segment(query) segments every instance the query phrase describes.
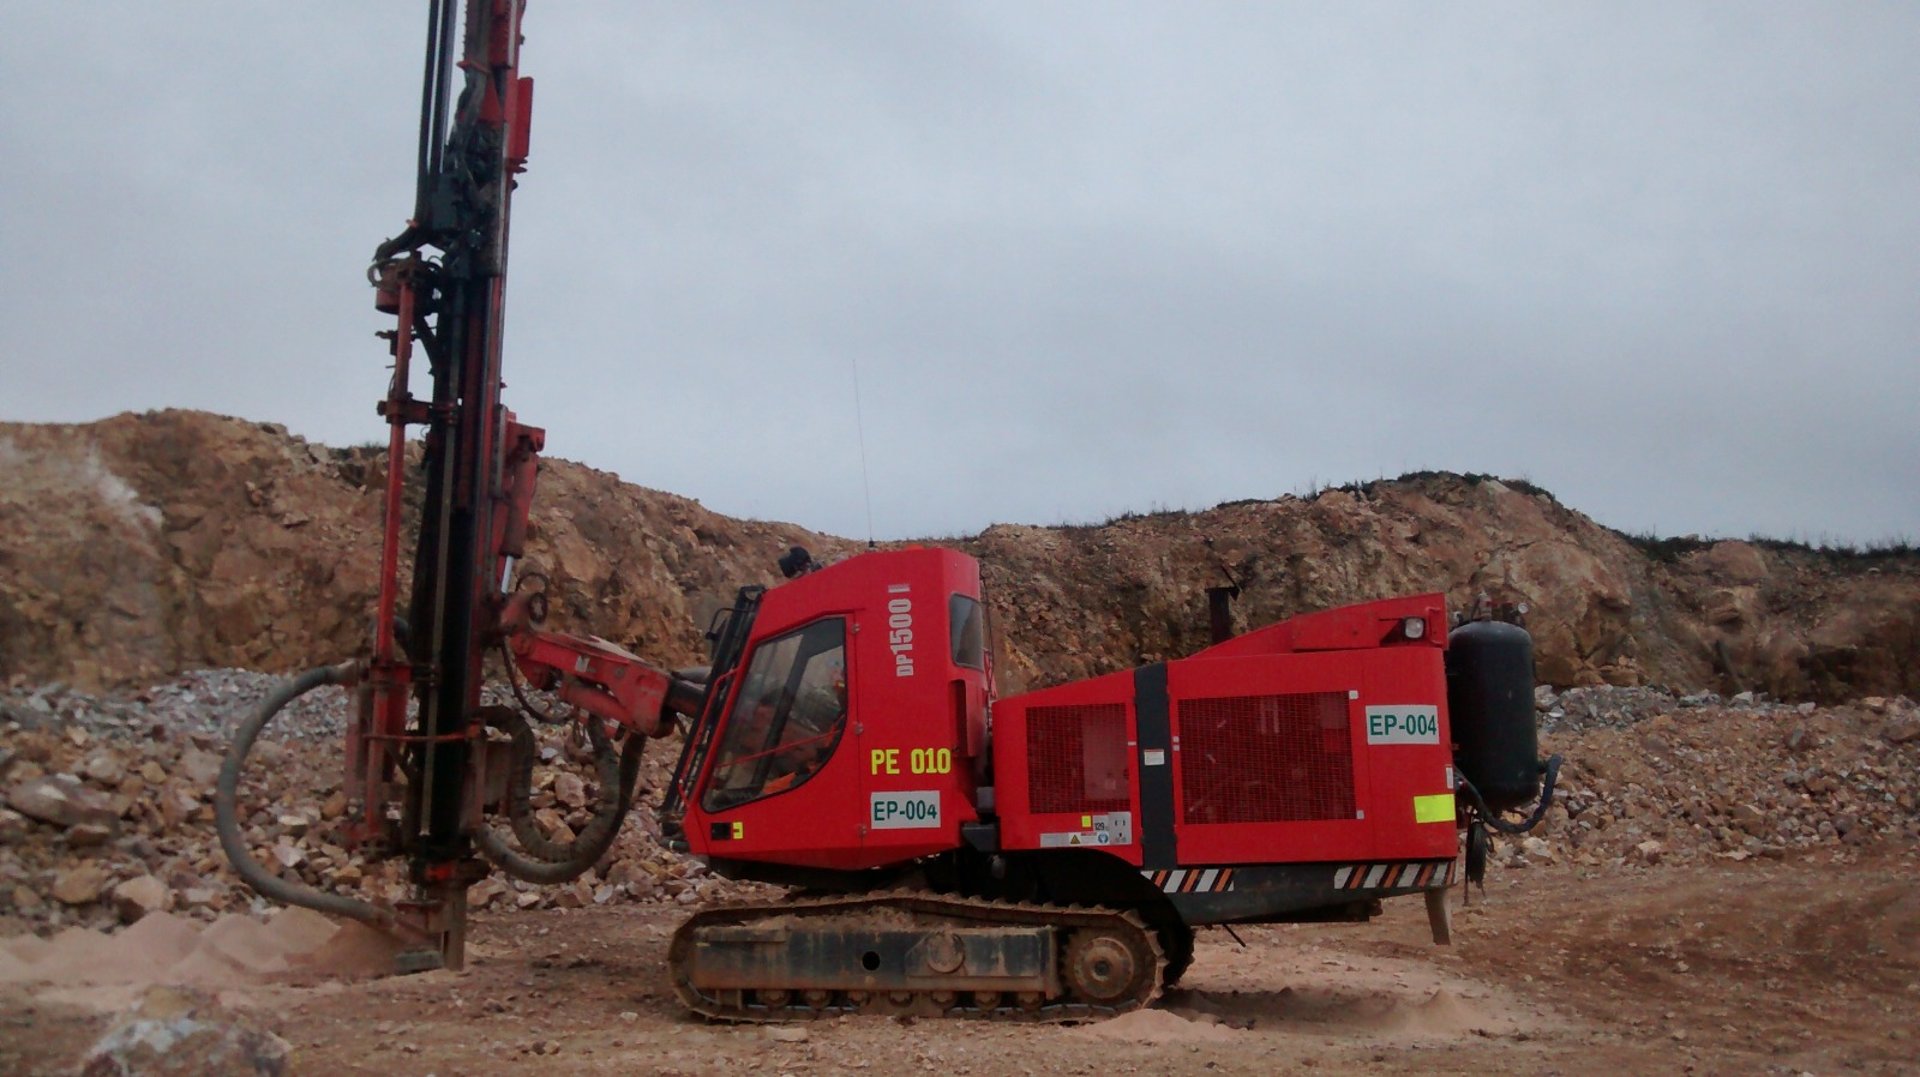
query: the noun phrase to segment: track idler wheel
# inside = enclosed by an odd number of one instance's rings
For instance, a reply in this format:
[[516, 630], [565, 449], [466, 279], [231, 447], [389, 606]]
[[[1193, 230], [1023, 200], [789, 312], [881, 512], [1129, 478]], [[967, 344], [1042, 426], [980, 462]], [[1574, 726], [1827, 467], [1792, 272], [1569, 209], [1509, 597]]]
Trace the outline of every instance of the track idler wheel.
[[1100, 1004], [1113, 1003], [1137, 994], [1155, 974], [1155, 958], [1122, 936], [1095, 928], [1077, 930], [1068, 943], [1061, 972], [1070, 994], [1081, 999]]

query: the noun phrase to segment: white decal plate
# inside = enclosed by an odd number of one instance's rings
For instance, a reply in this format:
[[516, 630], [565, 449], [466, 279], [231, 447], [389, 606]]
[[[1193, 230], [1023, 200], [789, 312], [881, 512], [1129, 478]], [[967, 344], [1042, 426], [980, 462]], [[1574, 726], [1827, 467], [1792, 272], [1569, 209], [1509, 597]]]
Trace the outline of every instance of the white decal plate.
[[876, 830], [936, 828], [942, 824], [939, 791], [877, 791], [870, 794], [870, 826]]
[[1439, 744], [1437, 707], [1432, 705], [1384, 705], [1365, 707], [1367, 744]]

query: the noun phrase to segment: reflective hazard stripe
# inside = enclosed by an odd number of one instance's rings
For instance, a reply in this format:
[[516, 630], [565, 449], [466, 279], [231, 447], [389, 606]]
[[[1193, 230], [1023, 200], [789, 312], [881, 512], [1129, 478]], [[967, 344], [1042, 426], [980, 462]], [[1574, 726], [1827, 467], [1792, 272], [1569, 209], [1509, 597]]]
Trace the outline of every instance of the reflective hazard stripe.
[[1340, 865], [1335, 867], [1332, 878], [1332, 885], [1335, 890], [1396, 889], [1428, 888], [1447, 885], [1456, 878], [1454, 861], [1401, 861], [1386, 863]]
[[1142, 869], [1142, 874], [1152, 886], [1165, 893], [1219, 893], [1234, 890], [1235, 869], [1213, 869], [1175, 869], [1154, 871]]

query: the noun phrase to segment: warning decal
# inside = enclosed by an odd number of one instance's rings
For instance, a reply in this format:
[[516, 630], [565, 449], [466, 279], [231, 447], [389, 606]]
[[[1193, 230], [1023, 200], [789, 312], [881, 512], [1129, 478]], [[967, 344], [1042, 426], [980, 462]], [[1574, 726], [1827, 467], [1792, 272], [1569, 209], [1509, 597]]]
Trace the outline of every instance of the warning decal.
[[1043, 848], [1094, 846], [1132, 845], [1133, 841], [1131, 812], [1082, 815], [1079, 822], [1084, 829], [1078, 831], [1046, 832], [1040, 834], [1040, 843]]

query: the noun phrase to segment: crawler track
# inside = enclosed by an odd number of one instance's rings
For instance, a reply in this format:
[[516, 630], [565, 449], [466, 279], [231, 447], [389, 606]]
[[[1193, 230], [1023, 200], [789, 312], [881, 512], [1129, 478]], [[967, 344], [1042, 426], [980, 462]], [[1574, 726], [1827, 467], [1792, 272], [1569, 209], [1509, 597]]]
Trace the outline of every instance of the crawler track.
[[[667, 954], [673, 986], [686, 1007], [705, 1016], [726, 1021], [773, 1022], [857, 1013], [1046, 1022], [1094, 1021], [1149, 1005], [1160, 995], [1167, 963], [1156, 933], [1132, 912], [1095, 907], [1038, 905], [978, 900], [917, 892], [891, 893], [717, 908], [696, 914], [676, 931]], [[948, 989], [922, 974], [909, 977], [896, 968], [867, 966], [857, 986], [849, 987], [846, 966], [819, 975], [799, 956], [778, 967], [775, 977], [751, 988], [703, 988], [693, 984], [693, 954], [703, 937], [713, 940], [731, 930], [761, 928], [797, 932], [913, 931], [931, 942], [959, 929], [976, 933], [1005, 927], [1009, 934], [1031, 935], [1034, 928], [1052, 928], [1051, 986], [1038, 991]], [[831, 954], [827, 960], [843, 966], [860, 959], [858, 954]], [[791, 955], [804, 948], [776, 944], [769, 949]]]

